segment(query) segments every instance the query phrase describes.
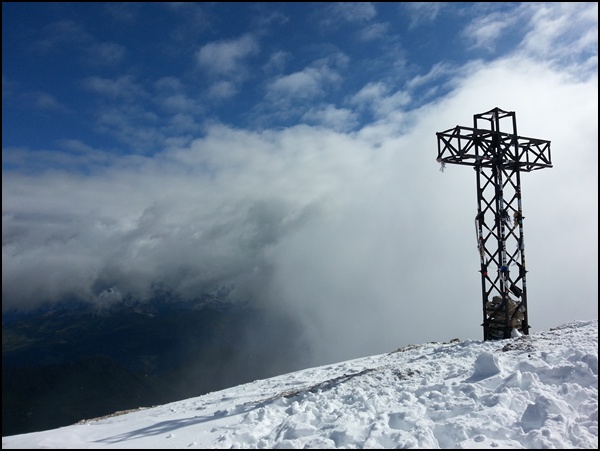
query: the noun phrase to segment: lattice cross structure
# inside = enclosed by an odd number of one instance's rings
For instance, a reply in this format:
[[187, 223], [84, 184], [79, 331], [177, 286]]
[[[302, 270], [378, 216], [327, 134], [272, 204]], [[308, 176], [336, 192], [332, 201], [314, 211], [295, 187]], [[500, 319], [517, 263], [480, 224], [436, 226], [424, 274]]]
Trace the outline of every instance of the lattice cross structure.
[[[550, 151], [550, 141], [517, 136], [516, 113], [495, 108], [484, 113], [474, 115], [474, 128], [458, 126], [452, 129], [437, 133], [438, 149], [437, 159], [443, 171], [446, 164], [456, 164], [472, 166], [476, 172], [477, 190], [477, 210], [475, 225], [482, 286], [484, 340], [502, 339], [521, 334], [529, 335], [528, 318], [525, 249], [520, 179], [521, 173], [552, 167]], [[501, 131], [501, 126], [508, 127], [508, 131]]]

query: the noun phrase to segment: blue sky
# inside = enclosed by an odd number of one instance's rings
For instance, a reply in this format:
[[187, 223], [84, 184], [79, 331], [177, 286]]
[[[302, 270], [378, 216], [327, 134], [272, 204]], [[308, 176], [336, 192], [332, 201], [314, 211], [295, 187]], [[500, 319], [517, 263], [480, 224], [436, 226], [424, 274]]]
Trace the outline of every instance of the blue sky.
[[[376, 353], [401, 336], [413, 343], [451, 336], [480, 338], [480, 290], [473, 222], [476, 206], [474, 173], [458, 166], [438, 171], [436, 133], [458, 125], [472, 126], [472, 116], [496, 107], [516, 112], [519, 134], [551, 141], [554, 168], [524, 175], [522, 183], [528, 252], [530, 322], [534, 332], [569, 320], [597, 318], [597, 188], [598, 120], [597, 69], [598, 3], [28, 3], [4, 2], [2, 18], [3, 309], [25, 309], [73, 297], [103, 305], [130, 296], [146, 299], [158, 284], [188, 299], [227, 285], [235, 298], [287, 312], [303, 322], [316, 341], [330, 342], [336, 359]], [[356, 322], [378, 329], [369, 339], [346, 335]]]
[[344, 131], [355, 131], [386, 114], [377, 103], [385, 101], [389, 107], [411, 110], [448, 93], [449, 77], [469, 60], [491, 60], [514, 50], [527, 33], [533, 7], [507, 3], [210, 3], [8, 3], [3, 6], [3, 148], [41, 149], [70, 153], [82, 148], [115, 154], [155, 154], [174, 142], [187, 143], [205, 133], [207, 125], [216, 122], [236, 127], [255, 129], [287, 127], [301, 123], [335, 128]]

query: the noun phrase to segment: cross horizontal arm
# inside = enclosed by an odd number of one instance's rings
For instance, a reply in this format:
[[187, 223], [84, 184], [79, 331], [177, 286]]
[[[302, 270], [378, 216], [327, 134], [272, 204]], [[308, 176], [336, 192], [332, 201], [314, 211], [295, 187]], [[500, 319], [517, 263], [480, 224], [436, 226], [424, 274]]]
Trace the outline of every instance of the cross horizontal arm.
[[438, 140], [438, 162], [474, 166], [489, 167], [495, 166], [517, 169], [528, 172], [544, 168], [551, 168], [550, 141], [533, 138], [523, 137], [512, 134], [491, 130], [456, 126], [455, 128], [436, 133]]

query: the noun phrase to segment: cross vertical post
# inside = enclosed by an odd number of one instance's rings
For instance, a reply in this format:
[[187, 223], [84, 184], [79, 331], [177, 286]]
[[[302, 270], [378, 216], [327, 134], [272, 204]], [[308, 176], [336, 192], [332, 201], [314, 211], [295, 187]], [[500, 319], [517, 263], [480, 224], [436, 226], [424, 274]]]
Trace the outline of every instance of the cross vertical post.
[[[550, 141], [518, 136], [515, 113], [496, 108], [480, 114], [475, 114], [473, 128], [458, 126], [437, 134], [438, 150], [437, 160], [444, 168], [446, 164], [456, 164], [472, 166], [476, 172], [477, 194], [477, 211], [475, 223], [482, 287], [484, 340], [510, 338], [515, 330], [528, 336], [530, 327], [528, 318], [525, 250], [521, 188], [521, 173], [552, 167], [550, 151]], [[501, 131], [502, 125], [509, 131]]]

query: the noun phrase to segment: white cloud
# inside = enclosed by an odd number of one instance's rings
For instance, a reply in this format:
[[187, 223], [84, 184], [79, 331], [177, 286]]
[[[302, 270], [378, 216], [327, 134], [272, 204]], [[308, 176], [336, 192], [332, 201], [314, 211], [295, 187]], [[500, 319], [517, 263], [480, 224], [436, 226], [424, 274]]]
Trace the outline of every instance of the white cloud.
[[33, 104], [39, 109], [55, 111], [68, 111], [67, 107], [62, 104], [52, 95], [47, 93], [42, 92], [26, 93], [26, 97], [32, 100]]
[[309, 109], [302, 117], [302, 121], [312, 124], [323, 126], [336, 131], [348, 131], [354, 129], [358, 124], [356, 114], [351, 110], [343, 108], [337, 108], [332, 105], [324, 105], [326, 106], [317, 107]]
[[287, 52], [281, 51], [277, 51], [270, 56], [269, 60], [265, 66], [264, 69], [266, 73], [274, 72], [278, 73], [283, 71], [287, 62], [291, 59], [291, 55]]
[[349, 22], [364, 22], [373, 19], [377, 13], [375, 6], [372, 2], [337, 2], [331, 4], [330, 9], [331, 13], [337, 18], [337, 20]]
[[445, 2], [406, 2], [402, 3], [402, 7], [408, 11], [410, 15], [410, 28], [426, 23], [433, 22], [437, 17], [439, 13], [445, 6]]
[[572, 62], [571, 59], [575, 57], [581, 58], [581, 54], [585, 57], [595, 56], [597, 73], [598, 25], [598, 2], [575, 2], [544, 5], [528, 5], [528, 9], [531, 16], [530, 25], [521, 46], [524, 52], [531, 57], [541, 59], [557, 59], [562, 62]]
[[83, 82], [84, 87], [98, 94], [113, 98], [121, 98], [127, 100], [129, 100], [146, 95], [144, 88], [139, 84], [135, 82], [133, 76], [125, 75], [114, 79], [105, 78], [94, 76], [86, 78]]
[[172, 111], [179, 112], [188, 112], [196, 110], [196, 105], [194, 101], [188, 97], [183, 94], [173, 94], [160, 98], [160, 104], [167, 109]]
[[367, 105], [377, 101], [387, 94], [388, 90], [384, 83], [380, 82], [371, 82], [366, 85], [356, 94], [352, 98], [350, 102], [359, 106]]
[[152, 97], [154, 104], [158, 105], [163, 110], [169, 114], [182, 115], [198, 114], [203, 112], [207, 108], [199, 100], [188, 93], [188, 91], [193, 91], [189, 87], [185, 86], [179, 78], [170, 76], [162, 78], [153, 83], [154, 91]]
[[201, 47], [196, 53], [196, 60], [199, 66], [215, 76], [224, 76], [237, 78], [240, 72], [246, 72], [244, 63], [247, 58], [257, 54], [259, 50], [258, 44], [255, 38], [251, 35], [245, 35], [237, 39], [225, 41], [212, 42]]
[[328, 89], [333, 88], [341, 82], [342, 78], [339, 71], [344, 69], [348, 63], [348, 59], [345, 55], [339, 54], [333, 54], [326, 58], [321, 59], [314, 62], [300, 71], [278, 77], [269, 83], [266, 88], [266, 98], [272, 102], [279, 103], [296, 99], [299, 100], [316, 98], [326, 93]]
[[388, 23], [375, 23], [364, 27], [364, 28], [359, 31], [359, 36], [361, 40], [368, 41], [385, 38], [388, 35], [389, 25]]
[[[32, 176], [3, 173], [3, 307], [62, 298], [71, 292], [99, 302], [99, 286], [112, 286], [116, 292], [147, 296], [154, 282], [161, 282], [183, 296], [193, 297], [220, 284], [235, 283], [239, 298], [295, 313], [330, 355], [367, 354], [405, 340], [427, 341], [455, 336], [481, 338], [479, 270], [473, 228], [476, 200], [474, 171], [457, 166], [438, 172], [436, 133], [458, 125], [472, 126], [472, 115], [496, 107], [517, 112], [519, 134], [551, 140], [554, 168], [522, 175], [525, 208], [530, 320], [535, 331], [569, 320], [597, 316], [598, 117], [597, 59], [594, 71], [577, 69], [594, 67], [594, 36], [575, 33], [577, 25], [592, 17], [595, 7], [558, 5], [559, 11], [569, 11], [572, 27], [557, 14], [548, 15], [545, 4], [534, 22], [547, 33], [527, 35], [520, 52], [491, 62], [475, 61], [460, 67], [442, 64], [408, 82], [406, 91], [382, 82], [370, 82], [347, 101], [352, 111], [323, 103], [323, 107], [306, 106], [298, 116], [318, 124], [254, 131], [204, 123], [202, 138], [190, 138], [197, 125], [180, 79], [169, 76], [156, 82], [158, 97], [171, 98], [177, 112], [169, 125], [181, 132], [168, 141], [157, 117], [130, 99], [150, 98], [132, 77], [87, 78], [87, 87], [104, 96], [119, 99], [118, 108], [99, 110], [99, 124], [123, 140], [134, 144], [138, 155], [113, 159], [109, 170], [93, 169], [89, 178], [55, 172]], [[347, 59], [324, 60], [272, 81], [266, 91], [276, 113], [287, 112], [297, 103], [338, 87]], [[236, 81], [229, 78], [258, 47], [251, 37], [214, 43], [198, 51], [199, 64], [217, 76], [215, 83]], [[411, 110], [411, 91], [443, 79], [449, 94]], [[550, 45], [565, 39], [585, 55], [583, 61], [572, 61]], [[348, 331], [359, 322], [373, 332], [367, 340], [347, 346]], [[375, 120], [357, 131], [346, 132], [355, 112], [372, 112]], [[57, 150], [35, 154], [41, 158], [79, 159]], [[162, 150], [152, 158], [139, 156], [157, 146]], [[32, 159], [25, 148], [9, 158]]]
[[209, 86], [207, 95], [211, 98], [218, 99], [226, 99], [234, 97], [239, 91], [235, 84], [234, 84], [229, 81], [220, 81], [214, 83]]
[[417, 87], [435, 82], [441, 78], [447, 77], [453, 74], [457, 69], [444, 62], [434, 64], [429, 72], [423, 75], [418, 75], [409, 80], [406, 84], [407, 88], [412, 89], [419, 88]]
[[365, 109], [370, 111], [374, 114], [376, 119], [383, 118], [396, 111], [401, 110], [409, 103], [411, 99], [407, 91], [397, 91], [389, 94], [389, 87], [382, 82], [372, 82], [363, 87], [356, 95], [349, 99], [349, 103], [356, 106], [361, 109]]
[[509, 28], [515, 25], [515, 11], [508, 13], [494, 13], [481, 17], [477, 18], [467, 25], [462, 34], [470, 43], [470, 47], [475, 48], [483, 48], [491, 52], [495, 50], [497, 41], [501, 38], [504, 32]]
[[[356, 133], [338, 133], [319, 127], [300, 126], [261, 133], [210, 125], [202, 139], [152, 158], [122, 160], [120, 167], [84, 179], [58, 174], [30, 177], [7, 174], [3, 177], [4, 236], [11, 237], [3, 249], [3, 298], [5, 307], [30, 299], [42, 301], [39, 292], [53, 298], [72, 290], [93, 300], [97, 284], [142, 296], [148, 296], [152, 282], [159, 281], [185, 296], [195, 296], [220, 284], [235, 283], [237, 297], [283, 309], [304, 321], [311, 337], [326, 343], [329, 356], [364, 354], [403, 340], [424, 341], [458, 335], [477, 339], [481, 336], [478, 262], [472, 229], [476, 200], [474, 172], [456, 165], [441, 173], [435, 161], [437, 148], [435, 133], [458, 125], [472, 126], [472, 115], [496, 107], [516, 111], [520, 134], [550, 140], [555, 168], [522, 175], [527, 253], [530, 319], [534, 330], [554, 326], [560, 321], [597, 315], [597, 102], [597, 78], [575, 79], [546, 65], [512, 57], [488, 65], [474, 64], [459, 73], [452, 94], [412, 112], [399, 109]], [[356, 324], [379, 324], [359, 347], [347, 348], [346, 334]], [[362, 96], [383, 112], [394, 95], [375, 84]], [[345, 112], [327, 107], [321, 117], [343, 120]], [[565, 303], [576, 290], [578, 302]]]
[[332, 32], [346, 26], [363, 26], [373, 20], [377, 15], [377, 9], [374, 3], [370, 2], [328, 2], [320, 4], [313, 15], [315, 22], [319, 24], [323, 32], [327, 33]]
[[98, 149], [93, 149], [89, 146], [77, 140], [60, 140], [57, 142], [59, 149], [37, 149], [33, 150], [23, 147], [18, 148], [14, 147], [7, 147], [3, 148], [3, 164], [18, 168], [26, 173], [42, 172], [49, 167], [61, 167], [67, 170], [77, 170], [83, 168], [107, 165], [111, 163], [117, 163], [117, 159], [109, 153]]
[[324, 92], [322, 86], [323, 82], [336, 76], [332, 73], [327, 71], [324, 72], [314, 68], [306, 68], [302, 71], [296, 72], [288, 75], [282, 76], [271, 82], [267, 89], [268, 90], [267, 97], [275, 98], [280, 97], [290, 97], [311, 98], [319, 95]]
[[157, 148], [161, 148], [166, 137], [160, 127], [159, 118], [154, 112], [132, 102], [133, 103], [123, 103], [116, 106], [111, 106], [101, 107], [97, 113], [95, 128], [103, 133], [107, 133], [119, 141], [125, 143], [138, 154], [145, 153], [149, 154], [155, 152]]

